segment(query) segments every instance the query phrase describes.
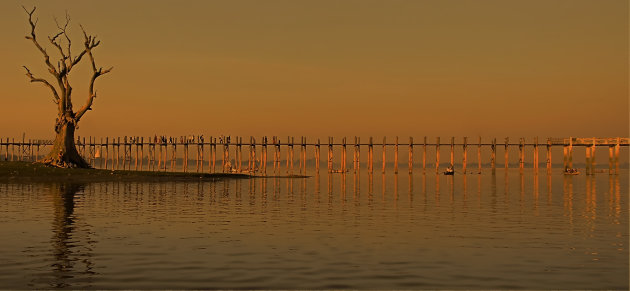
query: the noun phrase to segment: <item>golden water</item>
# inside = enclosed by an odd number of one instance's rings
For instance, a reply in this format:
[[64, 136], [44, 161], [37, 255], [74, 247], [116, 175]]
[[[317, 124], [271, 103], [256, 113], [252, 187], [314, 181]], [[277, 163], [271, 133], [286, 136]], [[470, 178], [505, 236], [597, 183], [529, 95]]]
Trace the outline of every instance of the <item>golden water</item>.
[[382, 289], [628, 289], [628, 171], [624, 169], [620, 175], [567, 176], [511, 170], [506, 176], [504, 172], [447, 176], [421, 173], [407, 174], [327, 174], [301, 179], [278, 178], [185, 183], [146, 183], [112, 182], [85, 184], [0, 184], [0, 289], [33, 288], [107, 289], [115, 288], [202, 289], [210, 288], [233, 289], [329, 289], [333, 288]]

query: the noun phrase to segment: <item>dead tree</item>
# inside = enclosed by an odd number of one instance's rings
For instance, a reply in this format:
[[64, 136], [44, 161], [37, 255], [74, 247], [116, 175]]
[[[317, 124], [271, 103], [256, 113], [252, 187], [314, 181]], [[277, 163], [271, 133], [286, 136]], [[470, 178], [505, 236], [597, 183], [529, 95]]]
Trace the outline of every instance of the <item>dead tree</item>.
[[[74, 136], [78, 123], [87, 111], [92, 109], [92, 105], [96, 95], [94, 84], [98, 77], [110, 72], [113, 68], [105, 69], [96, 66], [93, 51], [101, 42], [94, 36], [88, 35], [80, 25], [84, 37], [83, 48], [73, 57], [71, 48], [72, 42], [67, 32], [70, 19], [67, 12], [63, 26], [55, 19], [58, 30], [56, 34], [48, 37], [48, 41], [58, 53], [59, 59], [54, 63], [46, 49], [41, 45], [36, 36], [36, 27], [38, 20], [33, 18], [36, 7], [29, 11], [23, 7], [27, 14], [30, 27], [30, 34], [25, 38], [31, 40], [37, 49], [42, 55], [48, 70], [54, 80], [51, 84], [47, 79], [36, 77], [25, 65], [26, 75], [32, 82], [42, 83], [52, 91], [53, 101], [57, 106], [58, 114], [55, 125], [56, 136], [51, 151], [40, 162], [49, 165], [59, 167], [73, 167], [88, 168], [89, 164], [79, 155], [75, 145]], [[71, 70], [84, 59], [88, 57], [92, 70], [92, 74], [85, 104], [79, 110], [74, 111], [71, 97], [72, 93], [69, 77]]]

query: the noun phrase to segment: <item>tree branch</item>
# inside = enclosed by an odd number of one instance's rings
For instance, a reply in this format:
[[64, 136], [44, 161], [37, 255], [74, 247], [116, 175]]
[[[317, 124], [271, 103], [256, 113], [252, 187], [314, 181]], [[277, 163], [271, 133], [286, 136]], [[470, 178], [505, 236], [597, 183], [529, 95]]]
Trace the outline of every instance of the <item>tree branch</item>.
[[[83, 27], [81, 26], [84, 36], [84, 43], [85, 49], [84, 51], [89, 57], [93, 73], [89, 86], [89, 92], [88, 98], [85, 105], [78, 111], [75, 118], [77, 123], [86, 112], [91, 109], [93, 102], [94, 98], [96, 98], [96, 91], [94, 88], [94, 83], [98, 77], [108, 73], [114, 68], [112, 67], [104, 70], [102, 67], [97, 69], [94, 58], [92, 53], [92, 49], [98, 46], [101, 43], [93, 36], [89, 36], [85, 31]], [[80, 56], [84, 55], [82, 53]]]
[[26, 76], [29, 77], [30, 81], [33, 82], [38, 82], [42, 83], [46, 86], [51, 89], [52, 92], [54, 97], [53, 101], [57, 104], [59, 103], [59, 96], [55, 88], [46, 80], [42, 78], [36, 78], [26, 66], [23, 66], [26, 71]]
[[52, 63], [50, 62], [50, 58], [46, 51], [38, 42], [35, 34], [35, 30], [38, 20], [33, 21], [33, 15], [37, 7], [33, 7], [32, 11], [27, 10], [24, 6], [21, 7], [25, 10], [29, 17], [29, 23], [31, 27], [30, 35], [28, 35], [24, 38], [31, 40], [39, 51], [43, 54], [46, 65], [49, 67], [49, 72], [56, 77], [60, 76]]

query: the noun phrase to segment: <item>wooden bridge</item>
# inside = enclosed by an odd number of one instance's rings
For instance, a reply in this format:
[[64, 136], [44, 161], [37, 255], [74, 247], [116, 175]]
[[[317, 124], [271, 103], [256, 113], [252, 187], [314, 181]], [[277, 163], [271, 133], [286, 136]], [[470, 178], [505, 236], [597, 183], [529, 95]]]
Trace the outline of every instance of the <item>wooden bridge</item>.
[[[105, 169], [147, 170], [152, 171], [189, 171], [190, 151], [193, 147], [195, 168], [197, 172], [224, 172], [234, 172], [267, 175], [268, 171], [277, 174], [281, 172], [281, 148], [285, 148], [286, 173], [294, 174], [294, 147], [300, 148], [298, 169], [300, 174], [306, 174], [307, 147], [312, 149], [316, 173], [320, 171], [321, 147], [327, 148], [327, 172], [334, 173], [358, 172], [361, 166], [361, 149], [367, 149], [367, 158], [364, 163], [370, 173], [374, 173], [374, 147], [382, 148], [381, 171], [386, 171], [388, 149], [394, 153], [393, 171], [398, 174], [399, 162], [399, 147], [407, 147], [408, 170], [411, 174], [414, 169], [414, 153], [421, 150], [422, 171], [427, 172], [427, 148], [435, 147], [435, 161], [432, 165], [437, 174], [440, 170], [440, 147], [450, 147], [450, 165], [455, 165], [455, 147], [461, 147], [461, 173], [468, 173], [468, 150], [476, 147], [477, 157], [477, 172], [482, 173], [482, 147], [490, 150], [490, 168], [493, 174], [496, 168], [497, 147], [503, 147], [505, 170], [509, 167], [509, 148], [518, 147], [518, 166], [521, 171], [525, 168], [525, 153], [527, 148], [531, 149], [533, 167], [537, 172], [541, 163], [539, 159], [539, 148], [545, 147], [545, 159], [543, 163], [550, 174], [552, 166], [552, 148], [563, 146], [563, 168], [573, 168], [573, 147], [586, 147], [585, 174], [593, 174], [595, 170], [595, 156], [596, 148], [608, 148], [609, 162], [608, 173], [613, 174], [619, 173], [619, 159], [620, 147], [629, 147], [630, 139], [618, 137], [612, 138], [549, 138], [545, 141], [539, 141], [537, 137], [529, 140], [521, 138], [517, 141], [511, 141], [507, 137], [499, 143], [496, 138], [483, 141], [481, 137], [473, 141], [466, 137], [457, 140], [453, 137], [446, 141], [438, 137], [431, 141], [426, 136], [419, 142], [412, 137], [405, 141], [384, 138], [377, 142], [371, 136], [366, 142], [355, 136], [351, 142], [346, 138], [334, 140], [331, 136], [324, 143], [318, 139], [309, 141], [306, 137], [301, 137], [297, 143], [294, 137], [287, 137], [284, 141], [277, 137], [263, 137], [257, 140], [252, 136], [244, 142], [242, 137], [219, 136], [206, 139], [202, 136], [183, 136], [177, 137], [155, 136], [146, 138], [125, 136], [114, 138], [77, 138], [77, 147], [82, 156], [94, 167]], [[21, 141], [7, 138], [0, 138], [0, 157], [7, 161], [23, 160], [36, 161], [53, 142], [49, 140], [27, 140], [23, 137]], [[348, 147], [352, 147], [353, 158], [351, 169], [347, 163]], [[334, 148], [339, 152], [338, 170], [334, 168]], [[243, 146], [248, 147], [247, 165], [243, 157]], [[267, 158], [269, 146], [272, 152], [272, 159]], [[231, 151], [234, 156], [234, 166], [230, 157]], [[221, 149], [221, 157], [217, 157], [218, 149]], [[204, 171], [204, 164], [209, 168]]]

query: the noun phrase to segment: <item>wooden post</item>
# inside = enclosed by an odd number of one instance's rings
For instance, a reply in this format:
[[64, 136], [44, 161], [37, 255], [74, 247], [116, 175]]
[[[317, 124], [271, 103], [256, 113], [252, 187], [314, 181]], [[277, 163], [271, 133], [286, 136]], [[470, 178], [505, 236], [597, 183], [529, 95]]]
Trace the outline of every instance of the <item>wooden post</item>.
[[290, 174], [293, 174], [294, 155], [294, 137], [291, 137], [290, 148]]
[[463, 174], [466, 174], [467, 168], [467, 137], [463, 137], [463, 151], [462, 166], [462, 170]]
[[176, 170], [177, 154], [177, 147], [178, 143], [177, 138], [173, 138], [172, 144], [173, 150], [172, 148], [171, 159], [171, 171], [175, 171]]
[[360, 170], [360, 137], [357, 137], [356, 146], [356, 164], [357, 162], [356, 171], [359, 172]]
[[328, 163], [328, 172], [331, 173], [333, 169], [333, 137], [328, 137], [328, 157], [327, 155]]
[[[140, 170], [144, 169], [144, 137], [140, 137]], [[147, 163], [149, 159], [148, 160], [148, 155], [147, 158]]]
[[267, 171], [266, 172], [267, 165], [267, 153], [268, 155], [267, 146], [268, 140], [267, 136], [264, 136], [262, 139], [262, 158], [261, 156], [262, 162], [262, 169], [263, 175], [265, 175], [266, 177]]
[[408, 169], [410, 174], [412, 174], [413, 170], [413, 137], [409, 137], [409, 154]]
[[590, 166], [591, 170], [591, 174], [593, 174], [595, 173], [596, 161], [595, 155], [596, 147], [596, 139], [594, 136], [593, 139], [591, 149], [591, 154], [590, 152], [591, 157]]
[[358, 166], [359, 158], [359, 148], [358, 144], [359, 142], [358, 137], [355, 137], [354, 145], [353, 162], [353, 172], [356, 173], [359, 169], [359, 164]]
[[436, 140], [436, 158], [435, 169], [436, 173], [439, 173], [440, 154], [440, 137], [437, 137]]
[[546, 155], [547, 153], [546, 161], [546, 165], [548, 175], [549, 174], [551, 173], [552, 163], [552, 158], [551, 149], [552, 145], [551, 138], [548, 138], [547, 143], [547, 150]]
[[251, 171], [254, 167], [252, 166], [255, 166], [255, 161], [253, 161], [253, 136], [250, 136], [249, 145], [248, 164], [248, 168], [247, 166], [248, 171]]
[[496, 172], [496, 149], [497, 143], [496, 138], [493, 138], [491, 149], [491, 162], [492, 174], [494, 175]]
[[106, 137], [105, 140], [105, 166], [104, 164], [105, 169], [108, 169], [109, 151], [109, 146], [108, 137]]
[[135, 169], [137, 172], [139, 164], [138, 157], [139, 153], [139, 149], [137, 137], [134, 137], [133, 142], [135, 146], [135, 152], [136, 150], [135, 159]]
[[120, 169], [120, 144], [121, 142], [120, 137], [117, 137], [116, 148], [116, 168], [117, 170]]
[[426, 173], [426, 159], [427, 153], [426, 155], [427, 143], [427, 136], [424, 136], [423, 145], [423, 161], [422, 163], [423, 173]]
[[316, 173], [319, 174], [320, 168], [320, 140], [318, 137], [315, 147], [315, 161]]
[[272, 136], [272, 143], [274, 152], [273, 153], [273, 169], [274, 175], [277, 174], [277, 170], [278, 156], [277, 154], [278, 150], [277, 142], [277, 138], [276, 136]]
[[383, 175], [385, 173], [386, 163], [386, 137], [383, 137], [382, 150], [382, 171]]
[[591, 147], [590, 145], [585, 147], [585, 173], [586, 175], [590, 175], [592, 174], [591, 163]]
[[574, 138], [570, 137], [569, 142], [569, 149], [568, 158], [569, 168], [573, 168], [573, 161], [572, 157], [573, 151], [573, 139]]
[[524, 138], [520, 138], [519, 143], [519, 168], [521, 172], [522, 173], [524, 166]]
[[483, 137], [479, 136], [478, 143], [478, 152], [477, 150], [478, 156], [478, 173], [481, 174], [482, 165], [481, 152], [482, 138]]
[[[232, 165], [230, 161], [230, 153], [229, 149], [230, 141], [230, 136], [224, 138], [224, 147], [223, 145], [224, 150], [223, 165], [223, 172], [226, 172], [226, 170], [230, 171], [231, 170], [230, 168], [229, 170], [227, 166], [229, 162], [229, 166], [232, 168], [236, 165]], [[227, 140], [225, 140], [225, 138], [227, 138]], [[236, 157], [236, 152], [235, 155]]]
[[[163, 147], [164, 141], [163, 136], [160, 136], [160, 138], [158, 141], [159, 154], [158, 159], [158, 171], [161, 171], [162, 167], [163, 153]], [[165, 159], [164, 162], [165, 164]]]
[[252, 166], [249, 170], [254, 173], [258, 171], [258, 169], [256, 165], [256, 138], [252, 136], [251, 150], [252, 155], [251, 153]]
[[398, 136], [396, 136], [395, 139], [395, 150], [394, 155], [395, 153], [394, 162], [394, 173], [397, 174], [398, 172], [398, 144], [399, 146]]
[[302, 137], [303, 140], [302, 141], [301, 148], [302, 168], [301, 172], [305, 175], [306, 173], [306, 149], [307, 139], [306, 137]]
[[534, 170], [537, 174], [538, 172], [538, 137], [534, 137]]
[[450, 154], [450, 166], [454, 168], [454, 137], [451, 137]]
[[564, 169], [566, 170], [569, 166], [569, 146], [565, 144], [563, 144], [562, 147], [562, 155], [564, 159]]
[[368, 152], [368, 171], [371, 175], [373, 172], [373, 137], [369, 137]]
[[346, 171], [346, 163], [347, 159], [346, 150], [346, 146], [347, 140], [346, 142], [346, 137], [343, 137], [342, 142], [342, 162], [341, 160], [342, 173], [345, 173]]
[[508, 170], [509, 164], [508, 154], [509, 152], [508, 145], [509, 147], [509, 137], [506, 137], [505, 140], [505, 158], [504, 156], [505, 162], [505, 170]]

